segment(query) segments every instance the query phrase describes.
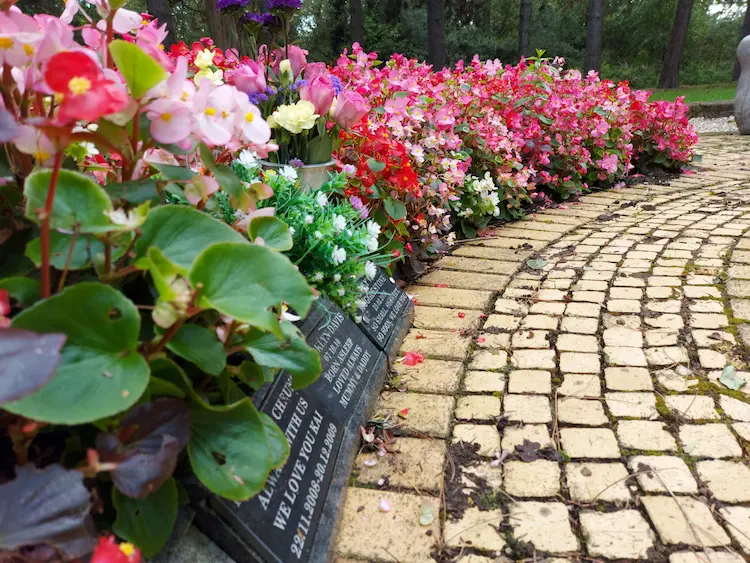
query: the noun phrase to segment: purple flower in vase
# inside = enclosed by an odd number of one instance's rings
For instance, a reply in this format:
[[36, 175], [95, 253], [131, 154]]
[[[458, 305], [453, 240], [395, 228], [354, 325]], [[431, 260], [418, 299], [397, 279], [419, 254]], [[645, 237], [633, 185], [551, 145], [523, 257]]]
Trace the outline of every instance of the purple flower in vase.
[[268, 0], [267, 6], [268, 10], [297, 10], [301, 8], [301, 0]]
[[333, 75], [329, 75], [334, 91], [335, 96], [338, 96], [343, 90], [343, 85], [341, 81], [337, 76]]
[[275, 22], [275, 16], [269, 13], [248, 12], [240, 18], [240, 24], [254, 24], [264, 28], [271, 25]]
[[304, 162], [302, 160], [295, 158], [294, 158], [289, 161], [289, 165], [290, 165], [295, 168], [300, 168], [304, 166]]
[[243, 7], [248, 4], [249, 0], [217, 0], [216, 6], [217, 12], [221, 12], [227, 9], [237, 7]]

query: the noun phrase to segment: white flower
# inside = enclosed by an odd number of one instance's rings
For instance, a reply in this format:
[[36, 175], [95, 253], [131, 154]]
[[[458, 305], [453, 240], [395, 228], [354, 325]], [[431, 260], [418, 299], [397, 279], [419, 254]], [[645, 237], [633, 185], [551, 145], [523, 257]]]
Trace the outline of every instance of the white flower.
[[343, 232], [346, 228], [346, 218], [341, 215], [334, 215], [333, 222], [333, 226], [337, 233]]
[[365, 273], [367, 277], [371, 280], [375, 278], [377, 274], [377, 269], [374, 263], [370, 261], [368, 261], [365, 265]]
[[292, 167], [287, 165], [280, 169], [280, 175], [285, 179], [290, 182], [295, 182], [298, 177], [297, 171]]
[[345, 249], [343, 249], [335, 245], [333, 250], [331, 258], [334, 264], [338, 265], [344, 262], [347, 257]]
[[300, 321], [301, 317], [288, 312], [288, 307], [286, 304], [282, 304], [281, 319], [288, 321], [293, 322]]
[[346, 292], [344, 288], [341, 288], [337, 290], [338, 295], [340, 296], [344, 296]]
[[375, 252], [379, 247], [378, 239], [375, 237], [369, 237], [366, 241], [366, 245], [368, 252]]
[[295, 231], [294, 227], [290, 226], [288, 228], [289, 234], [293, 236], [294, 235], [296, 231]]
[[333, 276], [334, 283], [335, 282], [340, 282], [341, 280], [341, 274], [337, 273]]
[[316, 272], [318, 273], [315, 273], [312, 279], [316, 282], [322, 281], [324, 277], [322, 273], [320, 272]]
[[248, 150], [242, 150], [237, 159], [242, 166], [249, 169], [257, 168], [259, 165], [258, 160], [255, 154]]
[[316, 203], [321, 207], [325, 207], [328, 203], [328, 200], [327, 195], [323, 192], [319, 192], [316, 196], [315, 201], [316, 199]]
[[306, 215], [304, 220], [306, 224], [312, 224], [314, 221], [314, 217], [311, 215]]
[[343, 166], [342, 171], [345, 175], [351, 176], [355, 174], [356, 173], [356, 169], [355, 165], [347, 164]]
[[381, 231], [380, 225], [379, 225], [375, 222], [371, 220], [372, 221], [368, 221], [367, 226], [367, 230], [369, 235], [376, 238], [378, 237]]
[[315, 231], [314, 236], [317, 239], [322, 239], [323, 235], [320, 231]]
[[142, 213], [138, 213], [138, 209], [127, 211], [121, 208], [120, 209], [104, 211], [104, 213], [111, 221], [115, 225], [123, 227], [126, 230], [133, 230], [142, 225], [145, 221], [146, 216]]

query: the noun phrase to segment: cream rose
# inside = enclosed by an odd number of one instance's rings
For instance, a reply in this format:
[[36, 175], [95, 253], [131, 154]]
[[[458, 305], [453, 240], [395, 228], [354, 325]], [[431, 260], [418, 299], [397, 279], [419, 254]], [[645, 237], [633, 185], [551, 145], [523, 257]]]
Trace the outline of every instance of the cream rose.
[[301, 100], [292, 105], [281, 105], [273, 113], [268, 120], [270, 127], [281, 127], [296, 135], [304, 130], [309, 130], [314, 126], [319, 115], [315, 113], [314, 106], [310, 101]]

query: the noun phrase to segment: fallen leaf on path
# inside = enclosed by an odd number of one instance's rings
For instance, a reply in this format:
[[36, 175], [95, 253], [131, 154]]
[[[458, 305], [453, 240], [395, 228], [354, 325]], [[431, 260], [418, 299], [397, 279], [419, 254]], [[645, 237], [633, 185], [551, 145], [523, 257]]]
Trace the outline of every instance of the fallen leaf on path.
[[727, 365], [723, 370], [719, 380], [723, 385], [732, 390], [738, 390], [746, 383], [745, 380], [737, 376], [735, 368], [731, 365]]
[[420, 525], [425, 526], [430, 526], [434, 521], [434, 516], [433, 507], [428, 504], [422, 504], [420, 507], [420, 516], [419, 521]]
[[526, 266], [532, 269], [540, 270], [547, 266], [549, 263], [548, 261], [540, 258], [536, 258], [538, 259], [533, 259], [526, 262]]

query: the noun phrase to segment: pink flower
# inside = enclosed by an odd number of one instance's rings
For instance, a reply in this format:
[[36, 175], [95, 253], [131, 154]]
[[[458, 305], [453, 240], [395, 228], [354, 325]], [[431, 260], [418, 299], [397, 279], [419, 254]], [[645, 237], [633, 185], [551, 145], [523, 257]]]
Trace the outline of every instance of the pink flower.
[[14, 67], [22, 67], [29, 63], [36, 50], [36, 44], [43, 38], [42, 31], [33, 17], [23, 14], [15, 8], [6, 12], [0, 11], [0, 66], [7, 65]]
[[252, 94], [264, 92], [266, 88], [266, 83], [263, 66], [256, 62], [251, 60], [235, 69], [232, 75], [235, 85], [238, 89], [246, 94]]
[[232, 139], [235, 120], [235, 112], [236, 106], [234, 94], [235, 88], [225, 84], [214, 88], [208, 79], [203, 79], [197, 94], [193, 97], [193, 110], [196, 122], [196, 133], [210, 146], [225, 145]]
[[409, 366], [414, 366], [419, 364], [424, 361], [424, 354], [418, 352], [410, 351], [405, 353], [403, 361], [404, 365]]
[[150, 131], [154, 139], [160, 143], [167, 144], [179, 143], [191, 134], [193, 127], [193, 116], [188, 106], [183, 103], [167, 98], [160, 98], [149, 104], [147, 108], [147, 117], [151, 120]]
[[357, 92], [349, 91], [343, 91], [336, 99], [336, 103], [332, 110], [332, 119], [343, 129], [349, 129], [370, 111], [370, 105], [364, 97]]
[[307, 66], [307, 61], [306, 56], [309, 52], [295, 45], [289, 45], [283, 49], [276, 49], [274, 52], [274, 57], [273, 70], [275, 74], [279, 75], [279, 66], [282, 60], [289, 59], [294, 76], [298, 76]]
[[603, 170], [611, 174], [616, 173], [618, 168], [618, 159], [617, 154], [614, 153], [604, 157], [596, 163]]
[[235, 88], [235, 99], [237, 107], [235, 125], [245, 139], [251, 143], [258, 145], [264, 145], [270, 140], [271, 132], [270, 128], [266, 121], [264, 120], [260, 111], [257, 107], [249, 102], [247, 97]]
[[329, 110], [332, 104], [335, 94], [332, 82], [327, 74], [314, 76], [312, 79], [307, 79], [308, 84], [299, 89], [300, 98], [309, 101], [314, 105], [316, 114], [321, 115], [325, 115]]
[[305, 79], [309, 81], [318, 76], [329, 76], [329, 72], [326, 64], [321, 62], [315, 62], [311, 63], [308, 63], [305, 72]]

